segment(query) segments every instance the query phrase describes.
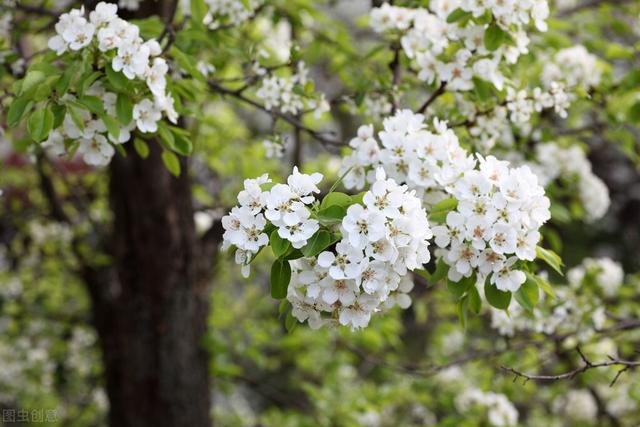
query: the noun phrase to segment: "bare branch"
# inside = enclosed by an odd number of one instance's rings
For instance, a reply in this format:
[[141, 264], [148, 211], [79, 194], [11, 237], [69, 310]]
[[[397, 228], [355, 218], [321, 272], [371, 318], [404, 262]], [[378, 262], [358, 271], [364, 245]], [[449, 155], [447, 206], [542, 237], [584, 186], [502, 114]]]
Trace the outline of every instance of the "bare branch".
[[445, 93], [447, 82], [443, 81], [440, 85], [417, 111], [417, 113], [424, 113], [431, 104], [440, 96]]
[[555, 375], [541, 375], [524, 373], [509, 367], [501, 366], [501, 370], [514, 375], [514, 382], [519, 378], [523, 379], [525, 384], [528, 380], [543, 381], [570, 380], [587, 371], [593, 369], [616, 366], [622, 367], [615, 376], [609, 386], [613, 386], [623, 372], [634, 369], [640, 365], [640, 361], [632, 361], [614, 358], [610, 356], [608, 361], [596, 363], [590, 362], [578, 347], [577, 350], [584, 364], [580, 367], [564, 373]]

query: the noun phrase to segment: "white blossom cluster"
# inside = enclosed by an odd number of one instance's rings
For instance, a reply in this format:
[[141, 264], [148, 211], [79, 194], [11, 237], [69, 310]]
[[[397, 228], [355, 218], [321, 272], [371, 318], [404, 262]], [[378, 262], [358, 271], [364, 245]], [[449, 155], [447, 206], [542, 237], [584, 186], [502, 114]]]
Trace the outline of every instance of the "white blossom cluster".
[[526, 89], [516, 90], [511, 87], [507, 88], [506, 106], [510, 120], [517, 125], [524, 126], [528, 125], [532, 114], [547, 109], [553, 108], [554, 112], [562, 118], [567, 118], [567, 110], [570, 106], [573, 99], [573, 95], [566, 92], [563, 84], [555, 82], [551, 82], [548, 89], [543, 89], [539, 87], [534, 88], [530, 94]]
[[[52, 155], [59, 156], [65, 155], [67, 151], [64, 141], [69, 140], [79, 141], [78, 153], [82, 155], [85, 163], [97, 166], [108, 164], [115, 153], [115, 150], [109, 141], [114, 144], [121, 144], [127, 142], [131, 136], [131, 131], [137, 126], [133, 121], [127, 126], [120, 127], [120, 133], [117, 138], [108, 132], [103, 120], [92, 115], [88, 110], [78, 109], [77, 114], [83, 125], [82, 129], [77, 125], [70, 113], [66, 114], [62, 124], [58, 129], [51, 131], [47, 139], [41, 145], [49, 151]], [[116, 104], [117, 94], [106, 91], [100, 82], [95, 82], [85, 91], [86, 95], [99, 97], [103, 102], [106, 113], [112, 117], [116, 117]], [[65, 93], [63, 100], [76, 100], [75, 96]]]
[[[524, 27], [533, 22], [539, 30], [546, 31], [547, 27], [545, 21], [549, 14], [549, 8], [546, 0], [513, 1], [445, 0], [430, 2], [430, 9], [420, 8], [412, 9], [384, 4], [380, 7], [372, 9], [370, 16], [370, 26], [377, 32], [395, 31], [402, 33], [401, 44], [404, 52], [416, 65], [421, 79], [429, 83], [436, 81], [447, 83], [447, 89], [455, 91], [467, 91], [473, 88], [472, 78], [475, 76], [492, 82], [498, 90], [502, 90], [505, 79], [499, 69], [500, 62], [505, 59], [510, 63], [515, 63], [520, 55], [528, 52], [527, 48], [529, 41]], [[503, 45], [493, 52], [489, 52], [484, 45], [484, 34], [489, 25], [470, 24], [462, 27], [458, 22], [447, 23], [447, 16], [457, 8], [470, 12], [474, 18], [482, 17], [488, 10], [494, 17], [497, 24], [512, 37], [516, 45]], [[460, 46], [452, 55], [449, 46]]]
[[450, 266], [448, 278], [456, 282], [463, 277], [469, 277], [475, 272], [479, 280], [491, 274], [491, 283], [501, 290], [516, 292], [525, 280], [525, 274], [515, 267], [517, 260], [534, 260], [536, 255], [536, 246], [540, 238], [539, 228], [550, 218], [549, 200], [544, 194], [544, 190], [538, 183], [537, 178], [528, 167], [510, 168], [508, 162], [498, 160], [492, 156], [485, 158], [479, 157], [479, 170], [472, 170], [465, 172], [461, 179], [451, 188], [450, 192], [458, 202], [457, 208], [447, 214], [446, 223], [433, 228], [436, 244], [442, 248], [448, 248], [443, 260]]
[[372, 126], [362, 126], [350, 144], [355, 151], [345, 158], [343, 165], [344, 181], [346, 188], [362, 188], [366, 181], [371, 181], [373, 169], [380, 166], [397, 182], [405, 183], [429, 204], [449, 196], [458, 200], [457, 208], [448, 214], [445, 224], [434, 227], [435, 242], [441, 248], [445, 262], [450, 265], [449, 278], [454, 281], [476, 274], [479, 279], [491, 274], [491, 281], [501, 290], [516, 291], [524, 281], [524, 274], [513, 266], [519, 260], [534, 260], [535, 248], [540, 236], [538, 228], [550, 218], [549, 208], [550, 203], [536, 177], [528, 167], [510, 168], [508, 163], [490, 156], [486, 158], [478, 157], [479, 163], [461, 147], [455, 134], [442, 122], [434, 120], [435, 133], [426, 130], [422, 115], [403, 110], [383, 122], [384, 129], [378, 133], [379, 142], [375, 139]]
[[265, 150], [265, 156], [268, 158], [282, 158], [285, 152], [289, 145], [288, 140], [279, 135], [273, 135], [273, 136], [262, 141], [262, 144]]
[[[571, 339], [583, 343], [592, 338], [597, 331], [603, 329], [606, 322], [605, 301], [600, 297], [587, 292], [585, 287], [592, 283], [601, 290], [604, 297], [608, 298], [616, 296], [624, 278], [624, 272], [620, 264], [608, 258], [586, 258], [580, 265], [573, 268], [566, 274], [570, 287], [561, 287], [556, 289], [557, 297], [548, 312], [542, 310], [543, 304], [535, 308], [532, 313], [528, 313], [518, 304], [513, 299], [508, 311], [491, 309], [491, 324], [501, 335], [512, 336], [518, 331], [527, 331], [547, 334], [572, 335]], [[545, 295], [541, 293], [541, 300]]]
[[458, 410], [463, 413], [467, 412], [477, 406], [487, 408], [487, 421], [489, 425], [497, 427], [517, 426], [519, 413], [513, 404], [509, 400], [506, 395], [489, 391], [488, 393], [476, 388], [466, 388], [462, 393], [457, 396], [455, 400], [455, 405]]
[[569, 48], [561, 49], [554, 55], [553, 60], [546, 62], [541, 77], [544, 84], [549, 87], [554, 82], [564, 82], [568, 87], [581, 86], [586, 88], [596, 86], [600, 83], [602, 71], [598, 64], [597, 57], [589, 52], [583, 45], [576, 45]]
[[303, 61], [300, 61], [297, 66], [296, 73], [288, 77], [282, 77], [274, 75], [268, 76], [262, 79], [262, 83], [256, 92], [256, 96], [264, 102], [264, 106], [266, 110], [276, 109], [284, 113], [297, 114], [305, 109], [313, 111], [316, 118], [330, 110], [329, 104], [322, 93], [317, 99], [303, 94], [304, 88], [308, 81], [308, 69]]
[[350, 206], [341, 224], [342, 239], [337, 243], [334, 250], [324, 251], [316, 257], [292, 261], [293, 274], [287, 297], [292, 305], [292, 314], [301, 322], [306, 320], [313, 329], [326, 324], [337, 323], [355, 328], [361, 328], [367, 326], [373, 313], [397, 305], [405, 309], [411, 302], [408, 293], [413, 285], [406, 275], [409, 270], [414, 270], [429, 261], [428, 239], [432, 237], [426, 213], [414, 192], [409, 190], [406, 185], [399, 185], [392, 179], [387, 179], [383, 169], [377, 169], [376, 180], [363, 197], [363, 203]]
[[530, 165], [541, 181], [544, 187], [554, 180], [561, 177], [570, 180], [576, 180], [578, 193], [583, 206], [586, 221], [593, 222], [603, 217], [606, 213], [610, 205], [609, 191], [603, 181], [593, 173], [591, 165], [584, 151], [577, 146], [563, 147], [553, 142], [549, 142], [536, 145], [536, 162]]
[[[211, 28], [217, 28], [223, 23], [229, 23], [234, 25], [238, 25], [254, 16], [256, 9], [261, 6], [264, 2], [263, 0], [204, 0], [205, 3], [209, 10], [204, 19], [203, 23]], [[190, 14], [190, 0], [181, 0], [182, 11], [186, 14]]]
[[610, 298], [616, 296], [620, 287], [623, 283], [624, 277], [624, 271], [619, 263], [607, 257], [599, 258], [585, 258], [581, 264], [568, 271], [567, 276], [569, 283], [574, 289], [578, 288], [584, 284], [585, 280], [589, 280], [600, 288], [604, 296]]
[[344, 158], [340, 175], [346, 174], [343, 182], [347, 188], [362, 189], [367, 182], [372, 183], [375, 179], [375, 169], [382, 166], [388, 176], [397, 182], [405, 184], [428, 203], [433, 203], [445, 197], [445, 188], [459, 179], [466, 171], [474, 168], [475, 160], [460, 145], [457, 137], [453, 131], [447, 127], [445, 122], [434, 119], [435, 132], [429, 131], [424, 123], [424, 116], [408, 110], [402, 110], [383, 120], [383, 130], [378, 132], [377, 139], [372, 125], [361, 126], [358, 130], [357, 137], [352, 139], [349, 144], [353, 148], [353, 152]]
[[598, 405], [594, 397], [590, 391], [585, 389], [571, 389], [565, 394], [559, 396], [553, 401], [552, 408], [555, 412], [563, 415], [567, 417], [572, 421], [583, 422], [590, 424], [598, 419]]
[[[129, 80], [138, 79], [144, 81], [153, 98], [143, 98], [133, 106], [133, 122], [121, 130], [119, 138], [108, 138], [115, 144], [127, 142], [134, 127], [144, 133], [157, 131], [157, 123], [164, 113], [171, 122], [176, 123], [178, 117], [172, 96], [166, 92], [166, 77], [169, 67], [165, 60], [159, 57], [161, 49], [157, 41], [153, 40], [144, 41], [139, 35], [139, 28], [118, 17], [116, 5], [100, 2], [89, 15], [89, 21], [84, 17], [84, 9], [73, 9], [69, 12], [61, 15], [55, 27], [57, 35], [51, 38], [47, 44], [60, 55], [68, 51], [78, 51], [88, 47], [94, 40], [100, 52], [117, 51], [111, 63], [114, 71], [123, 73]], [[82, 131], [75, 125], [68, 112], [62, 132], [52, 133], [48, 145], [60, 146], [62, 137], [80, 140], [81, 144], [90, 154], [84, 156], [89, 164], [102, 165], [109, 162], [114, 153], [114, 149], [107, 141], [105, 124], [99, 119], [93, 119], [88, 111], [79, 109], [82, 121], [89, 125]], [[92, 95], [100, 97], [104, 103], [105, 109], [110, 116], [115, 117], [115, 109], [116, 95], [95, 85]]]
[[311, 212], [308, 207], [316, 200], [314, 194], [319, 192], [317, 185], [323, 178], [318, 172], [312, 175], [301, 174], [295, 166], [293, 172], [287, 179], [287, 184], [276, 184], [268, 191], [263, 190], [261, 186], [271, 181], [266, 174], [258, 178], [244, 180], [244, 190], [238, 194], [239, 205], [233, 208], [229, 214], [222, 218], [222, 224], [225, 230], [223, 248], [236, 247], [235, 259], [237, 263], [243, 266], [243, 274], [246, 278], [249, 273], [249, 264], [257, 252], [269, 243], [269, 237], [265, 231], [267, 220], [276, 227], [278, 235], [283, 239], [289, 241], [294, 248], [301, 248], [306, 245], [307, 241], [319, 228], [319, 222], [311, 217]]

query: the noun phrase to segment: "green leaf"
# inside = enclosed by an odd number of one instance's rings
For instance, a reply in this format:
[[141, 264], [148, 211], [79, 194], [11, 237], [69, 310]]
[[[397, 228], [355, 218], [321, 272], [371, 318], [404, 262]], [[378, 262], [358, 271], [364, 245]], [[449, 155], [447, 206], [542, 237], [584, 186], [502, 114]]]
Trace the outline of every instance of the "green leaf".
[[288, 260], [278, 259], [273, 264], [271, 270], [271, 276], [270, 280], [271, 284], [271, 296], [276, 299], [280, 299], [285, 298], [287, 294], [287, 290], [291, 277], [291, 268]]
[[489, 278], [486, 279], [484, 287], [485, 296], [490, 305], [498, 309], [507, 310], [509, 306], [511, 299], [511, 293], [499, 290], [497, 287], [490, 283]]
[[89, 72], [84, 75], [81, 79], [79, 83], [79, 88], [80, 86], [79, 93], [80, 95], [84, 95], [85, 92], [93, 82], [103, 75], [102, 73], [97, 71], [92, 71], [94, 72]]
[[162, 159], [166, 167], [172, 175], [176, 176], [176, 177], [180, 175], [181, 168], [179, 160], [177, 156], [173, 153], [169, 151], [165, 150], [162, 154]]
[[326, 208], [322, 209], [318, 212], [318, 218], [320, 223], [324, 225], [336, 224], [341, 222], [343, 218], [346, 214], [346, 209], [342, 206], [337, 205], [333, 205]]
[[83, 131], [85, 127], [84, 122], [80, 115], [78, 109], [70, 104], [67, 105], [68, 109], [69, 114], [70, 113], [72, 120], [77, 127], [82, 131]]
[[456, 208], [458, 204], [458, 200], [454, 198], [447, 198], [442, 200], [437, 203], [431, 208], [431, 212], [435, 212], [450, 211]]
[[280, 258], [286, 253], [290, 246], [290, 242], [287, 240], [280, 237], [277, 229], [271, 232], [270, 239], [270, 245], [273, 253], [276, 258]]
[[174, 137], [174, 150], [183, 156], [187, 156], [191, 154], [193, 150], [193, 145], [191, 141], [188, 136], [188, 132], [183, 129], [174, 126], [170, 126], [171, 131]]
[[142, 159], [147, 158], [149, 154], [149, 148], [146, 142], [143, 140], [139, 138], [135, 138], [134, 141], [134, 147], [136, 151], [140, 156]]
[[122, 93], [119, 93], [117, 97], [116, 106], [116, 112], [118, 119], [122, 125], [126, 126], [130, 124], [132, 120], [133, 116], [133, 105], [129, 96]]
[[87, 108], [88, 110], [97, 115], [100, 115], [104, 113], [104, 106], [103, 102], [100, 98], [93, 96], [84, 96], [80, 98], [79, 97], [78, 102]]
[[468, 18], [472, 16], [472, 14], [460, 8], [457, 8], [452, 12], [448, 15], [447, 20], [446, 18], [447, 23], [453, 23], [461, 20], [464, 18]]
[[289, 311], [285, 319], [285, 327], [288, 333], [291, 333], [297, 326], [299, 322], [298, 321], [293, 315], [291, 311]]
[[162, 142], [166, 149], [173, 151], [177, 151], [175, 149], [175, 140], [173, 135], [163, 122], [160, 122], [158, 126], [158, 133]]
[[476, 95], [480, 101], [485, 102], [489, 99], [492, 91], [492, 84], [485, 80], [481, 79], [477, 77], [473, 77], [474, 87]]
[[75, 62], [67, 68], [61, 77], [57, 81], [55, 86], [55, 90], [58, 96], [59, 97], [63, 96], [67, 91], [73, 79], [76, 75], [80, 66], [78, 62]]
[[475, 274], [474, 274], [469, 277], [463, 277], [460, 281], [456, 282], [450, 281], [452, 280], [447, 280], [447, 287], [449, 291], [456, 299], [460, 299], [470, 288], [474, 286], [477, 280]]
[[36, 89], [47, 77], [44, 71], [35, 70], [33, 71], [29, 71], [24, 78], [21, 85], [20, 90], [18, 93], [20, 96], [28, 94]]
[[118, 92], [131, 93], [130, 91], [131, 83], [123, 73], [117, 72], [112, 69], [111, 65], [107, 65], [105, 68], [108, 81]]
[[536, 252], [537, 258], [541, 259], [560, 275], [563, 275], [562, 268], [563, 264], [561, 258], [554, 252], [552, 250], [543, 248], [539, 246], [536, 246]]
[[194, 58], [186, 54], [180, 50], [177, 46], [173, 45], [170, 49], [169, 52], [172, 57], [175, 58], [181, 68], [188, 72], [191, 76], [204, 83], [206, 83], [206, 79], [202, 73], [198, 70], [195, 64], [196, 62]]
[[467, 297], [466, 296], [459, 301], [457, 306], [458, 316], [461, 326], [465, 329], [467, 328], [468, 320], [468, 314], [469, 302]]
[[522, 307], [531, 312], [538, 303], [539, 301], [539, 292], [538, 288], [537, 281], [532, 279], [527, 274], [527, 278], [523, 284], [518, 290], [515, 294], [515, 299]]
[[442, 257], [437, 260], [435, 271], [431, 275], [431, 280], [434, 284], [446, 277], [450, 267], [444, 260]]
[[344, 193], [338, 192], [333, 192], [326, 195], [322, 201], [320, 207], [325, 208], [336, 205], [338, 206], [347, 207], [352, 203], [352, 198], [348, 195]]
[[637, 124], [640, 123], [640, 101], [639, 101], [635, 103], [634, 103], [628, 111], [627, 116], [629, 121], [630, 121]]
[[48, 108], [41, 108], [34, 111], [30, 116], [27, 123], [27, 129], [32, 139], [36, 142], [41, 142], [47, 138], [53, 126], [54, 118], [52, 111]]
[[479, 293], [475, 285], [468, 290], [468, 294], [469, 306], [471, 309], [475, 314], [479, 314], [481, 309], [482, 303]]
[[442, 223], [446, 222], [446, 217], [448, 213], [457, 207], [458, 203], [456, 199], [452, 198], [448, 198], [442, 200], [434, 205], [431, 209], [429, 213], [429, 220], [433, 222]]
[[10, 128], [16, 126], [30, 109], [32, 104], [30, 100], [26, 97], [19, 97], [14, 100], [11, 104], [8, 111], [7, 116], [7, 124]]
[[108, 132], [113, 138], [117, 140], [119, 138], [121, 129], [119, 122], [107, 114], [103, 114], [100, 116], [106, 127]]
[[488, 51], [494, 51], [498, 49], [503, 42], [509, 38], [508, 34], [493, 21], [486, 30], [484, 36], [484, 44]]
[[54, 104], [51, 108], [54, 115], [54, 122], [52, 128], [55, 129], [62, 125], [67, 109], [65, 105], [61, 104]]
[[190, 8], [192, 17], [195, 23], [202, 24], [203, 21], [207, 13], [208, 9], [204, 1], [205, 0], [190, 0]]
[[555, 299], [555, 293], [552, 287], [547, 280], [537, 275], [527, 272], [525, 272], [527, 279], [535, 281], [539, 288], [541, 288], [550, 298]]
[[324, 230], [319, 230], [310, 238], [305, 246], [301, 250], [306, 257], [310, 257], [315, 256], [331, 245], [331, 235], [328, 231]]

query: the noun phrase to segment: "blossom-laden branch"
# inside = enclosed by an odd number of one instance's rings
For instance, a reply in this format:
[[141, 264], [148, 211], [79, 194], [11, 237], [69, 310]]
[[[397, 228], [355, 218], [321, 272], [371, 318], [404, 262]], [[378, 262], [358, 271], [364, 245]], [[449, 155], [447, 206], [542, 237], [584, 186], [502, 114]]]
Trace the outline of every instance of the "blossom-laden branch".
[[633, 361], [615, 358], [609, 355], [609, 360], [602, 362], [594, 363], [589, 360], [578, 347], [577, 351], [582, 359], [583, 365], [570, 371], [561, 374], [553, 375], [541, 375], [524, 373], [513, 368], [509, 367], [501, 366], [501, 370], [514, 375], [514, 381], [521, 377], [524, 381], [525, 385], [529, 380], [540, 381], [572, 380], [577, 376], [589, 370], [607, 367], [621, 367], [609, 385], [613, 386], [617, 381], [622, 373], [640, 366], [640, 361]]
[[328, 146], [341, 146], [345, 145], [343, 141], [326, 136], [327, 132], [323, 132], [312, 129], [304, 125], [297, 119], [291, 116], [276, 110], [271, 110], [267, 108], [262, 104], [248, 97], [243, 93], [246, 89], [246, 87], [234, 90], [224, 87], [214, 80], [210, 79], [208, 82], [209, 87], [214, 91], [226, 96], [230, 96], [236, 99], [285, 121], [295, 128], [307, 134], [322, 144]]

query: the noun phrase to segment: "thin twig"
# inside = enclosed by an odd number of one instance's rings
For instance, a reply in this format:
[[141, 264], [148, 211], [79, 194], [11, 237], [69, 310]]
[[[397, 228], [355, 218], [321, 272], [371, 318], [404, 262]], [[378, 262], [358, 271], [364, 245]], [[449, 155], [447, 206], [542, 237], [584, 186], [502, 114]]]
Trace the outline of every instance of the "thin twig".
[[541, 381], [571, 380], [572, 379], [588, 370], [614, 366], [622, 366], [622, 369], [619, 370], [609, 385], [613, 386], [623, 372], [640, 366], [640, 361], [631, 361], [614, 358], [610, 356], [608, 361], [596, 363], [590, 362], [578, 347], [577, 350], [584, 364], [580, 367], [564, 373], [555, 375], [541, 375], [524, 373], [512, 368], [503, 366], [499, 367], [504, 371], [514, 375], [514, 382], [519, 378], [523, 378], [525, 383], [530, 380]]
[[445, 93], [447, 82], [443, 81], [440, 85], [417, 111], [417, 113], [424, 113], [431, 104], [440, 96]]

